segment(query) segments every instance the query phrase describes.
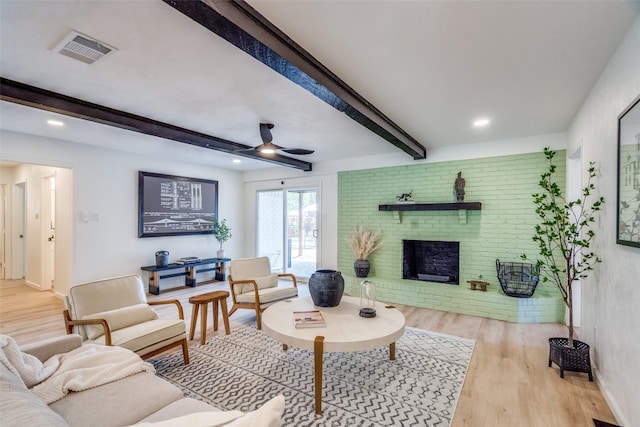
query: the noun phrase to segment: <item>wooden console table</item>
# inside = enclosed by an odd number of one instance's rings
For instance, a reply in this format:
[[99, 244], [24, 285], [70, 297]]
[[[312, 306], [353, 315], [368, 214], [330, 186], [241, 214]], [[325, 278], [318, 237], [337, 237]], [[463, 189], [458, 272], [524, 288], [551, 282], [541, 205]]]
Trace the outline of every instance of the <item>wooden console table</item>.
[[[232, 260], [229, 258], [212, 258], [204, 259], [195, 263], [181, 264], [173, 263], [169, 264], [165, 267], [149, 266], [141, 267], [141, 270], [148, 272], [148, 292], [151, 294], [160, 295], [160, 280], [166, 278], [181, 276], [185, 275], [185, 286], [193, 287], [197, 286], [196, 274], [204, 272], [215, 271], [215, 279], [222, 281], [226, 280], [226, 263]], [[171, 271], [174, 270], [183, 270], [177, 273], [172, 273], [161, 275], [161, 272]], [[212, 267], [198, 269], [198, 267], [212, 265]]]

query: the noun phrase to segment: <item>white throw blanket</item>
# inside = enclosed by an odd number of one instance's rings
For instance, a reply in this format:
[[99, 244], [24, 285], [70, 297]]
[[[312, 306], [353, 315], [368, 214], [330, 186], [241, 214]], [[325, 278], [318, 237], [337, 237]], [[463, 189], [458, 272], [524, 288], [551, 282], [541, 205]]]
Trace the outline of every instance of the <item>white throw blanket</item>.
[[21, 352], [13, 339], [5, 335], [0, 335], [0, 360], [30, 388], [32, 392], [49, 404], [62, 398], [71, 391], [81, 391], [96, 387], [141, 372], [148, 372], [155, 373], [154, 367], [149, 363], [143, 361], [138, 355], [131, 351], [120, 347], [104, 346], [90, 344], [84, 345], [70, 352], [53, 356], [43, 363], [35, 357]]
[[7, 335], [0, 334], [0, 361], [28, 388], [29, 388], [49, 377], [59, 366], [59, 359], [51, 358], [43, 364], [39, 359], [32, 355], [22, 352], [13, 338]]

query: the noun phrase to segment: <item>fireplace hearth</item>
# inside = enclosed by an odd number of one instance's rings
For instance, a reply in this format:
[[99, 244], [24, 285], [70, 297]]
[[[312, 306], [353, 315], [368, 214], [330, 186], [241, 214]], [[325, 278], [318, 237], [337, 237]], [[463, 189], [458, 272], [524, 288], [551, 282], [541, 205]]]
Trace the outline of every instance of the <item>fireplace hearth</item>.
[[414, 240], [403, 240], [403, 279], [427, 281], [453, 285], [459, 285], [459, 242], [434, 241]]

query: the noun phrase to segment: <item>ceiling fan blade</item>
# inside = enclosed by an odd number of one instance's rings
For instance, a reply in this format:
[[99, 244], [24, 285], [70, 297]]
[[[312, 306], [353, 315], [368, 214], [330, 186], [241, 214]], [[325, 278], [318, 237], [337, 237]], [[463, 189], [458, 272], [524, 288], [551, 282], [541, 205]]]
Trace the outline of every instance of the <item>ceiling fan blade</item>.
[[272, 141], [272, 135], [270, 131], [274, 126], [273, 124], [269, 123], [260, 123], [260, 133], [263, 143], [267, 143]]
[[308, 155], [314, 153], [314, 150], [305, 149], [299, 148], [281, 148], [281, 150], [289, 154], [298, 155]]
[[277, 150], [283, 151], [289, 154], [298, 155], [306, 155], [314, 153], [314, 150], [311, 150], [299, 148], [286, 148], [272, 143], [273, 138], [270, 129], [274, 129], [274, 124], [270, 123], [261, 123], [259, 124], [261, 138], [263, 142], [262, 144], [254, 148], [256, 150], [264, 153], [273, 154]]

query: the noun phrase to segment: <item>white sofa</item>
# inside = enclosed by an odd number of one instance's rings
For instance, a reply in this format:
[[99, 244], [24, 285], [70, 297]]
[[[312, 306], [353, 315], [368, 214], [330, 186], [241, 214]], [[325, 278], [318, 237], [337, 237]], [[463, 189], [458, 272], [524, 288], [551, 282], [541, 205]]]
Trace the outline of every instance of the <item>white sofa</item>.
[[[219, 419], [228, 420], [232, 426], [279, 426], [282, 413], [284, 409], [284, 397], [278, 396], [267, 403], [257, 410], [246, 414], [236, 411], [223, 412], [201, 401], [184, 397], [180, 389], [149, 372], [137, 373], [112, 382], [79, 392], [71, 392], [64, 397], [48, 405], [39, 397], [26, 387], [24, 383], [5, 363], [5, 356], [0, 366], [0, 425], [8, 427], [21, 426], [125, 426], [141, 423], [154, 426], [207, 425], [222, 425]], [[82, 345], [82, 338], [77, 335], [67, 335], [24, 347], [19, 350], [37, 357], [42, 362], [55, 355], [72, 351]]]

